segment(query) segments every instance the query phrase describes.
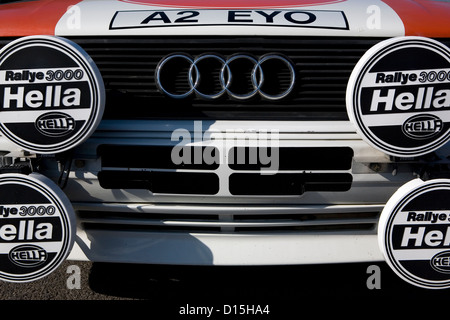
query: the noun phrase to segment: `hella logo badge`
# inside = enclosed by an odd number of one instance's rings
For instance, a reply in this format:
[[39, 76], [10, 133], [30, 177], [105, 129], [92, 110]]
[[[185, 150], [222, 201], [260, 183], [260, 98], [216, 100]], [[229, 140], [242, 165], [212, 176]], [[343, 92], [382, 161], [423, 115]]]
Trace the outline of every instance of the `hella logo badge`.
[[430, 138], [440, 133], [443, 129], [443, 124], [442, 120], [438, 117], [434, 115], [429, 115], [426, 114], [422, 115], [417, 115], [407, 119], [402, 128], [404, 134], [412, 139], [416, 139], [421, 140]]
[[74, 119], [69, 115], [64, 113], [57, 112], [51, 113], [47, 113], [42, 115], [38, 117], [35, 123], [36, 129], [44, 135], [49, 136], [53, 136], [57, 137], [66, 135], [75, 129], [76, 124]]
[[387, 263], [398, 276], [409, 283], [422, 288], [437, 289], [450, 288], [450, 179], [436, 179], [424, 181], [420, 179], [414, 179], [399, 188], [391, 197], [386, 204], [380, 216], [378, 227], [378, 241], [380, 249]]
[[15, 264], [21, 267], [35, 267], [45, 263], [48, 257], [46, 250], [38, 246], [34, 245], [21, 245], [12, 249], [9, 254], [9, 259]]
[[11, 282], [28, 282], [40, 279], [55, 271], [67, 257], [72, 249], [76, 232], [76, 220], [74, 211], [70, 201], [62, 190], [50, 179], [40, 174], [34, 173], [28, 175], [7, 173], [0, 175], [0, 208], [2, 212], [0, 216], [0, 280]]
[[448, 251], [441, 252], [432, 257], [431, 261], [430, 262], [432, 268], [437, 271], [442, 273], [449, 274], [450, 274], [450, 250], [446, 250]]
[[21, 148], [33, 153], [44, 154], [51, 154], [63, 152], [73, 148], [85, 141], [96, 129], [103, 115], [105, 102], [105, 90], [101, 74], [93, 61], [83, 49], [73, 42], [64, 38], [53, 36], [30, 36], [17, 39], [8, 44], [0, 50], [0, 133]]
[[380, 42], [367, 51], [356, 65], [349, 79], [346, 96], [347, 113], [357, 132], [366, 142], [375, 148], [389, 155], [400, 157], [415, 157], [431, 153], [446, 144], [450, 139], [450, 48], [435, 40], [423, 37], [397, 37]]

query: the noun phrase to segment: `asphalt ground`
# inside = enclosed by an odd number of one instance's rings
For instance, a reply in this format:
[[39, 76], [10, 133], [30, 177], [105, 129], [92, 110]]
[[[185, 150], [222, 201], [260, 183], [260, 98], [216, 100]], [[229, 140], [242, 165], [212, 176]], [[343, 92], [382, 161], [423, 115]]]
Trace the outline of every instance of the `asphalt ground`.
[[[54, 273], [42, 279], [28, 283], [14, 283], [0, 282], [0, 310], [20, 310], [20, 315], [30, 311], [32, 317], [36, 316], [35, 311], [45, 305], [45, 310], [50, 310], [54, 305], [65, 308], [71, 314], [85, 314], [88, 306], [102, 314], [141, 310], [147, 314], [146, 319], [205, 318], [214, 319], [297, 319], [304, 318], [304, 311], [310, 309], [322, 314], [330, 312], [349, 311], [358, 306], [371, 313], [385, 310], [386, 304], [391, 308], [401, 302], [406, 303], [408, 312], [416, 312], [417, 308], [440, 305], [450, 300], [450, 289], [434, 290], [419, 288], [405, 282], [394, 274], [385, 263], [362, 263], [329, 265], [238, 267], [158, 266], [150, 265], [109, 264], [73, 261], [65, 261]], [[79, 268], [79, 277], [75, 282], [73, 268]], [[213, 310], [209, 316], [205, 312], [207, 307]], [[190, 310], [198, 314], [183, 315]], [[374, 273], [373, 266], [379, 270]]]

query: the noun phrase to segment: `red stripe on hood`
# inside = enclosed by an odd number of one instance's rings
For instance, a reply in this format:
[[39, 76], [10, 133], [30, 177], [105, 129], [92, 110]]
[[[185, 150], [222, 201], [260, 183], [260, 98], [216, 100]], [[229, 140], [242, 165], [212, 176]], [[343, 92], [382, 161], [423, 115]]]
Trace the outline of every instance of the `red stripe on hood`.
[[426, 0], [382, 0], [388, 5], [397, 12], [404, 24], [405, 28], [405, 35], [410, 36], [443, 37], [450, 37], [450, 3]]
[[54, 35], [56, 25], [62, 16], [67, 10], [69, 6], [79, 3], [82, 0], [43, 0], [41, 1], [23, 2], [0, 5], [0, 36], [16, 36], [39, 35]]

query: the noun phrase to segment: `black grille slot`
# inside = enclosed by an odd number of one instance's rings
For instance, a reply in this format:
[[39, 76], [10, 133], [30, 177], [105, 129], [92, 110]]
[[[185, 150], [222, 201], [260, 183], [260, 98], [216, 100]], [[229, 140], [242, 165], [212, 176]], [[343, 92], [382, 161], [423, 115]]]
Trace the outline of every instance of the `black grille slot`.
[[279, 173], [272, 175], [250, 174], [232, 174], [230, 177], [230, 191], [232, 195], [301, 195], [305, 192], [314, 191], [349, 191], [352, 181], [352, 175], [348, 173], [301, 173], [297, 174], [283, 173]]
[[[93, 59], [101, 71], [107, 90], [107, 104], [105, 119], [144, 119], [157, 118], [194, 119], [269, 119], [346, 120], [345, 92], [348, 79], [353, 68], [361, 56], [372, 46], [381, 40], [377, 38], [296, 37], [128, 37], [72, 37], [71, 39], [83, 47]], [[226, 58], [238, 53], [260, 57], [269, 53], [281, 54], [291, 60], [295, 68], [296, 76], [296, 85], [291, 94], [279, 101], [272, 101], [259, 97], [245, 101], [235, 100], [225, 95], [217, 100], [206, 100], [195, 96], [181, 100], [168, 97], [158, 89], [155, 80], [156, 67], [163, 57], [181, 52], [194, 57], [207, 53], [215, 53]], [[271, 92], [265, 85], [265, 91]], [[287, 85], [281, 82], [283, 88]]]
[[268, 160], [279, 159], [277, 167], [278, 170], [350, 170], [353, 156], [353, 149], [346, 147], [324, 147], [320, 148], [314, 147], [295, 148], [291, 147], [278, 148], [234, 147], [229, 151], [230, 167], [234, 170], [260, 170], [263, 168], [270, 168], [273, 164]]
[[101, 186], [106, 189], [147, 189], [154, 193], [177, 194], [200, 194], [213, 195], [218, 193], [219, 189], [219, 179], [217, 175], [213, 173], [209, 173], [197, 172], [193, 173], [185, 172], [162, 172], [158, 171], [154, 172], [124, 171], [111, 171], [105, 170], [98, 173], [98, 179]]
[[[117, 168], [127, 168], [142, 169], [147, 168], [170, 169], [213, 170], [218, 168], [218, 163], [212, 162], [208, 162], [202, 155], [207, 154], [214, 158], [218, 151], [215, 147], [210, 147], [168, 146], [128, 146], [106, 145], [100, 145], [97, 151], [102, 161], [102, 167]], [[174, 161], [172, 154], [174, 152], [181, 161]]]

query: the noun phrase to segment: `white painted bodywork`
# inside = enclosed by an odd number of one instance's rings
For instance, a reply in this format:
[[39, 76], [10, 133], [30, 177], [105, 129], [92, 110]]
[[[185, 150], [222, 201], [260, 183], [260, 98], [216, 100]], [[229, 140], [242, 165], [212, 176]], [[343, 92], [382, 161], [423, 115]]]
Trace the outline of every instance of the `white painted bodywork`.
[[[280, 146], [293, 147], [321, 146], [326, 147], [347, 146], [354, 150], [352, 168], [347, 171], [353, 175], [352, 189], [347, 192], [312, 192], [297, 196], [259, 197], [232, 196], [224, 184], [232, 170], [224, 162], [215, 171], [222, 183], [217, 195], [209, 196], [152, 194], [149, 190], [107, 190], [100, 187], [97, 177], [102, 165], [95, 152], [99, 144], [146, 145], [176, 145], [171, 134], [177, 129], [183, 129], [194, 135], [196, 129], [194, 121], [168, 120], [141, 120], [131, 121], [108, 120], [101, 122], [97, 130], [85, 143], [74, 150], [74, 158], [82, 160], [82, 165], [73, 167], [65, 191], [77, 211], [87, 210], [175, 214], [219, 214], [222, 233], [159, 232], [87, 230], [83, 229], [83, 219], [79, 218], [75, 245], [68, 259], [115, 262], [165, 264], [211, 265], [266, 265], [381, 261], [383, 257], [377, 243], [376, 218], [372, 229], [361, 231], [302, 231], [245, 233], [232, 231], [237, 224], [226, 219], [235, 214], [325, 213], [380, 212], [391, 195], [404, 183], [415, 178], [414, 172], [406, 165], [392, 171], [388, 166], [380, 171], [372, 169], [371, 163], [390, 164], [390, 157], [371, 147], [358, 136], [353, 125], [347, 121], [204, 121], [200, 134], [207, 137], [201, 144], [229, 148], [229, 140], [245, 146], [246, 141], [258, 140], [259, 132], [274, 130], [279, 132]], [[166, 36], [181, 35], [187, 37], [195, 35], [221, 36], [225, 35], [278, 36], [394, 37], [405, 35], [405, 28], [397, 13], [382, 1], [364, 0], [331, 1], [324, 5], [303, 7], [225, 8], [199, 8], [198, 23], [176, 26], [175, 19], [193, 8], [179, 8], [140, 4], [129, 1], [105, 0], [85, 0], [68, 9], [56, 25], [55, 36]], [[310, 25], [295, 26], [286, 18], [286, 14], [301, 11], [316, 12], [319, 19]], [[6, 150], [14, 157], [27, 155], [4, 139], [0, 139], [0, 150]], [[159, 20], [143, 25], [142, 20], [156, 12], [164, 12], [170, 20], [169, 24]], [[50, 167], [43, 173], [57, 180], [61, 172], [54, 161], [49, 157]], [[273, 23], [268, 23], [265, 17], [276, 10], [280, 11]], [[159, 221], [161, 226], [180, 225], [180, 221]], [[238, 22], [230, 23], [228, 19], [231, 10]], [[290, 18], [306, 19], [300, 12]], [[448, 155], [448, 148], [444, 147], [439, 152]], [[374, 13], [380, 20], [373, 22]], [[247, 132], [256, 132], [250, 138]]]

